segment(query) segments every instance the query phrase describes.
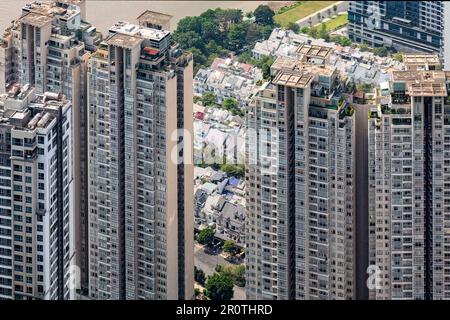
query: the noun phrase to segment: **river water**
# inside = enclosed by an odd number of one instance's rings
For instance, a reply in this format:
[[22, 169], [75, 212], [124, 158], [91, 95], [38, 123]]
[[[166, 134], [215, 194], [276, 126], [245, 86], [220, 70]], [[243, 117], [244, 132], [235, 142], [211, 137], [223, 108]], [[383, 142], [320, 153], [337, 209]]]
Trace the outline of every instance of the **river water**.
[[[182, 18], [186, 16], [194, 16], [200, 14], [208, 9], [223, 8], [237, 8], [242, 9], [244, 13], [253, 10], [260, 4], [268, 3], [268, 1], [146, 1], [94, 0], [87, 0], [87, 19], [100, 31], [104, 33], [119, 20], [131, 22], [135, 22], [135, 19], [144, 11], [148, 9], [172, 15], [172, 28], [176, 27], [177, 22]], [[21, 12], [21, 8], [27, 3], [33, 2], [31, 0], [0, 0], [0, 33], [9, 25], [12, 20], [18, 18]]]

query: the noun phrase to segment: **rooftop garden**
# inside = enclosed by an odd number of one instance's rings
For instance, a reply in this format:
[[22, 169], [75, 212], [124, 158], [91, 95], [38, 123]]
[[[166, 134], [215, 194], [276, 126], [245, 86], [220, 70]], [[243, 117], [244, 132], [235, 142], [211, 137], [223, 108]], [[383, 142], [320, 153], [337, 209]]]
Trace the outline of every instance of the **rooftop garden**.
[[[290, 23], [294, 23], [318, 11], [336, 3], [338, 1], [300, 1], [290, 6], [281, 8], [275, 16], [274, 18], [277, 23], [286, 28]], [[334, 8], [331, 10], [334, 11]]]
[[348, 14], [346, 13], [337, 16], [327, 21], [322, 23], [321, 25], [324, 25], [326, 31], [333, 31], [343, 27], [348, 24]]

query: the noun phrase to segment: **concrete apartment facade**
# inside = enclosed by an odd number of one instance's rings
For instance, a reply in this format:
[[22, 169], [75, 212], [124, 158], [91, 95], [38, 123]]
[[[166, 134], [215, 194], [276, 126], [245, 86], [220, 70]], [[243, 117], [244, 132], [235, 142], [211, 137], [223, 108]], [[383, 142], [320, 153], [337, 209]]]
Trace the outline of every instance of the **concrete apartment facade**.
[[410, 54], [404, 55], [405, 71], [394, 71], [389, 86], [379, 92], [380, 98], [378, 107], [373, 109], [369, 117], [369, 220], [370, 224], [369, 251], [370, 264], [377, 266], [380, 276], [376, 284], [369, 292], [371, 299], [450, 299], [450, 195], [449, 191], [450, 147], [450, 103], [448, 97], [450, 74], [442, 69], [438, 55]]
[[90, 60], [88, 70], [89, 217], [89, 297], [96, 299], [192, 299], [194, 283], [193, 276], [193, 181], [192, 148], [193, 113], [192, 90], [193, 68], [192, 55], [183, 52], [172, 42], [170, 32], [162, 27], [167, 24], [166, 16], [149, 11], [140, 16], [140, 25], [119, 22], [111, 28], [107, 38]]
[[393, 47], [402, 52], [423, 52], [427, 53], [438, 52], [445, 63], [446, 70], [450, 68], [450, 39], [447, 38], [450, 33], [450, 4], [446, 1], [350, 1], [349, 6], [349, 37], [352, 41], [360, 43], [366, 43], [371, 46], [375, 47], [380, 46]]
[[35, 90], [28, 85], [24, 86], [15, 85], [5, 94], [0, 95], [0, 217], [1, 221], [0, 234], [0, 299], [74, 299], [75, 291], [72, 286], [74, 258], [76, 249], [74, 224], [75, 220], [74, 203], [74, 185], [72, 165], [73, 157], [72, 130], [72, 103], [62, 95], [51, 93], [35, 96]]
[[86, 287], [87, 283], [87, 167], [87, 144], [86, 127], [87, 119], [86, 78], [87, 62], [90, 56], [90, 50], [94, 50], [96, 45], [101, 39], [101, 34], [97, 32], [95, 28], [85, 21], [86, 13], [85, 0], [60, 0], [51, 2], [35, 1], [23, 7], [21, 16], [6, 31], [0, 43], [0, 92], [5, 92], [6, 88], [16, 83], [29, 84], [35, 88], [37, 93], [53, 92], [63, 93], [72, 102], [73, 110], [73, 136], [74, 158], [72, 164], [74, 172], [74, 190], [76, 219], [75, 226], [77, 230], [77, 250], [76, 255], [77, 265], [81, 267], [82, 279], [82, 287]]
[[343, 88], [338, 71], [327, 64], [331, 48], [316, 45], [304, 44], [297, 48], [297, 58], [279, 57], [274, 63], [271, 70], [273, 78], [255, 97], [247, 116], [246, 164], [247, 244], [247, 299], [351, 299], [355, 297], [354, 215], [355, 201], [355, 172], [354, 113], [352, 108], [342, 97]]

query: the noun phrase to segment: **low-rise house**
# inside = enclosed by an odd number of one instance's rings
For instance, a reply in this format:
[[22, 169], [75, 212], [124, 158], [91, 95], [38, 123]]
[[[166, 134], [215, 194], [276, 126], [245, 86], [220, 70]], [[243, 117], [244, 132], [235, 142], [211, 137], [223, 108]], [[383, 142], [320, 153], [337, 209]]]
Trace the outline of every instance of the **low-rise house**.
[[225, 235], [222, 238], [234, 240], [239, 244], [244, 242], [245, 236], [245, 208], [241, 205], [236, 205], [229, 202], [226, 202], [220, 211], [215, 211], [213, 220], [216, 225], [216, 230], [219, 235]]
[[249, 64], [241, 63], [236, 60], [230, 58], [224, 59], [220, 58], [216, 58], [208, 69], [200, 69], [197, 73], [194, 79], [194, 94], [200, 96], [207, 92], [212, 92], [216, 94], [219, 105], [227, 98], [233, 98], [237, 100], [241, 107], [245, 106], [249, 99], [258, 89], [257, 82], [263, 79], [263, 75], [261, 70]]

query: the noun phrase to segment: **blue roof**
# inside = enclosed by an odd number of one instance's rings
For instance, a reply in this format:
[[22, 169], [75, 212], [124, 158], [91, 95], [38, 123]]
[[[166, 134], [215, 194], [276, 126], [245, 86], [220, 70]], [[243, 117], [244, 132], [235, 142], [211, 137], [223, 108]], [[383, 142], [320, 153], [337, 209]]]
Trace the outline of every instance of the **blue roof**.
[[234, 177], [230, 177], [232, 178], [229, 178], [228, 183], [230, 185], [233, 187], [235, 187], [239, 185], [240, 181], [240, 180]]

